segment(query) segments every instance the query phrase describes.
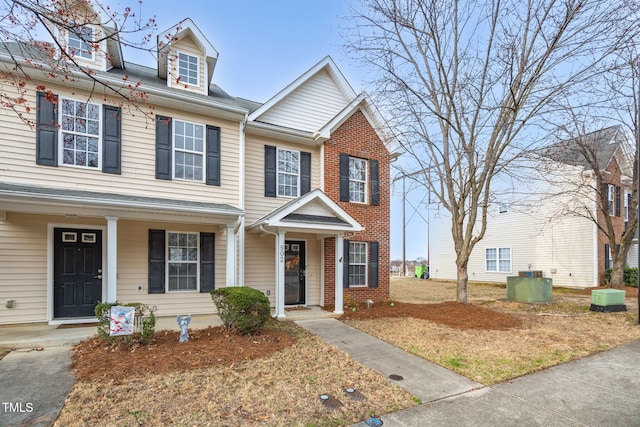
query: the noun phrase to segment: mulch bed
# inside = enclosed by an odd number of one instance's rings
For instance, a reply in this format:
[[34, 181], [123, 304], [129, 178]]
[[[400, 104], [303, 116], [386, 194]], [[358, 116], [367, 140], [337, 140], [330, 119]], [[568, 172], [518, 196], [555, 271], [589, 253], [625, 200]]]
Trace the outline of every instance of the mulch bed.
[[231, 333], [220, 327], [210, 327], [205, 329], [189, 331], [190, 339], [187, 343], [179, 343], [179, 331], [157, 331], [146, 345], [125, 343], [109, 344], [97, 338], [82, 342], [76, 347], [72, 367], [78, 381], [99, 381], [119, 383], [133, 376], [142, 376], [217, 366], [229, 366], [247, 360], [256, 359], [275, 352], [293, 344], [295, 339], [283, 331], [262, 328], [257, 335], [241, 336]]
[[461, 330], [471, 329], [490, 330], [505, 330], [520, 327], [522, 322], [519, 318], [511, 314], [499, 312], [483, 307], [471, 304], [455, 302], [446, 302], [434, 304], [417, 304], [397, 302], [392, 304], [386, 302], [373, 304], [371, 308], [367, 309], [365, 304], [359, 305], [354, 312], [347, 308], [342, 318], [344, 320], [362, 320], [395, 317], [409, 317], [427, 320]]

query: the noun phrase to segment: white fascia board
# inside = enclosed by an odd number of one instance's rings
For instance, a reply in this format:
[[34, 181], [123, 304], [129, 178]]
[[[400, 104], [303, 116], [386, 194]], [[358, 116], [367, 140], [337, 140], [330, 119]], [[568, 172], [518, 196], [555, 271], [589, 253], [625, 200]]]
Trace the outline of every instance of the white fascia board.
[[192, 206], [183, 206], [178, 209], [174, 207], [161, 203], [120, 200], [67, 196], [57, 196], [54, 198], [45, 194], [40, 195], [26, 192], [22, 193], [13, 191], [9, 193], [4, 192], [0, 192], [0, 199], [3, 203], [3, 209], [11, 204], [12, 209], [5, 209], [20, 211], [20, 205], [24, 203], [32, 205], [51, 206], [51, 207], [60, 206], [64, 209], [68, 210], [71, 206], [76, 207], [92, 207], [111, 208], [138, 211], [143, 211], [150, 210], [164, 212], [174, 212], [180, 214], [191, 214], [225, 216], [231, 218], [236, 218], [245, 214], [242, 210], [234, 208], [232, 210], [222, 209], [214, 209]]
[[275, 105], [277, 104], [311, 78], [321, 70], [325, 68], [340, 88], [344, 91], [347, 98], [355, 98], [357, 95], [353, 89], [334, 63], [330, 56], [327, 56], [279, 92], [249, 116], [249, 121], [254, 121]]
[[187, 36], [191, 36], [195, 43], [204, 54], [207, 65], [206, 69], [207, 79], [207, 84], [204, 85], [206, 89], [211, 81], [219, 53], [198, 27], [190, 18], [186, 18], [175, 25], [157, 35], [158, 69], [159, 73], [164, 64], [160, 64], [161, 58], [161, 53], [167, 50], [169, 45], [176, 41], [174, 38], [181, 39]]
[[316, 137], [325, 140], [330, 138], [332, 133], [342, 125], [357, 109], [361, 109], [362, 113], [372, 126], [374, 130], [387, 149], [390, 153], [396, 151], [399, 146], [397, 139], [384, 130], [388, 128], [385, 121], [366, 92], [363, 92], [355, 98], [341, 111], [330, 121], [316, 133]]
[[[362, 226], [336, 203], [320, 190], [316, 189], [279, 207], [270, 213], [259, 219], [248, 227], [250, 229], [256, 229], [261, 226], [267, 226], [285, 229], [296, 228], [311, 230], [355, 232], [364, 230]], [[345, 225], [334, 224], [308, 223], [292, 221], [283, 221], [283, 219], [314, 200], [319, 200], [338, 218], [345, 222]]]
[[[175, 107], [188, 111], [192, 111], [203, 112], [197, 108], [210, 108], [219, 112], [210, 111], [206, 113], [216, 117], [243, 120], [248, 113], [247, 109], [240, 107], [231, 106], [214, 101], [197, 94], [186, 91], [177, 92], [155, 87], [150, 87], [144, 84], [143, 79], [138, 91], [145, 93], [149, 96], [149, 101], [145, 102], [147, 104], [152, 104]], [[75, 80], [74, 88], [80, 89], [95, 90], [95, 82], [83, 73], [76, 71], [72, 71], [72, 75]], [[94, 77], [107, 85], [113, 85], [117, 87], [122, 85], [122, 80], [106, 75], [95, 75]], [[28, 66], [36, 71], [45, 73], [51, 69], [45, 64], [40, 64], [42, 68], [33, 68], [32, 65], [20, 60], [20, 65]], [[4, 53], [0, 53], [0, 61], [9, 64], [16, 64], [10, 55]], [[61, 79], [55, 83], [68, 86], [70, 85], [61, 78]], [[32, 80], [38, 80], [47, 81], [43, 74], [42, 80], [30, 75]], [[177, 106], [176, 101], [185, 104], [181, 107]], [[117, 97], [116, 93], [111, 95]]]
[[318, 146], [322, 141], [317, 140], [312, 133], [285, 127], [272, 125], [267, 123], [248, 121], [246, 127], [247, 133], [261, 136], [277, 138], [278, 139], [289, 142], [297, 143], [310, 146]]

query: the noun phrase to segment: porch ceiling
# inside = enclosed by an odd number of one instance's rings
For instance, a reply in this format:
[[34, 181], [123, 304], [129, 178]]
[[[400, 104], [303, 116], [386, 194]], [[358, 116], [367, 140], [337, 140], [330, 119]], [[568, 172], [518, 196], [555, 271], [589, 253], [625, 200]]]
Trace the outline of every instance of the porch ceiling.
[[125, 219], [154, 220], [205, 223], [211, 222], [232, 224], [236, 222], [239, 217], [244, 216], [244, 211], [227, 204], [209, 203], [192, 201], [97, 192], [17, 184], [0, 182], [0, 204], [2, 211], [60, 215], [95, 216], [93, 217], [114, 216]]

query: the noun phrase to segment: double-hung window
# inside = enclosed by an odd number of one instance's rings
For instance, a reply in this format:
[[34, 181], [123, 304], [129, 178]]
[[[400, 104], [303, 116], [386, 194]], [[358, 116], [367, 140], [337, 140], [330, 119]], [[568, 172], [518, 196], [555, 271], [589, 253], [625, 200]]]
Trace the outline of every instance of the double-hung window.
[[93, 39], [93, 32], [91, 28], [87, 27], [82, 27], [77, 32], [69, 32], [68, 37], [68, 46], [69, 54], [72, 56], [90, 60], [94, 59], [93, 49], [91, 44]]
[[202, 182], [204, 178], [204, 165], [203, 161], [204, 157], [204, 126], [174, 119], [173, 134], [174, 141], [173, 146], [174, 151], [173, 155], [174, 163], [174, 179], [188, 180]]
[[607, 185], [607, 190], [608, 210], [610, 215], [614, 215], [614, 185], [610, 184]]
[[92, 168], [100, 168], [101, 124], [101, 107], [88, 102], [62, 98], [60, 112], [60, 131], [62, 143], [60, 147], [62, 163], [64, 165]]
[[279, 148], [277, 150], [277, 196], [294, 197], [298, 197], [299, 180], [300, 176], [300, 153], [301, 152]]
[[349, 157], [349, 201], [359, 203], [366, 203], [367, 199], [367, 160], [353, 157]]
[[168, 255], [167, 260], [167, 269], [168, 279], [167, 281], [168, 291], [198, 291], [199, 278], [199, 270], [198, 272], [199, 260], [198, 233], [176, 232], [167, 232], [167, 251]]
[[178, 67], [179, 82], [181, 83], [199, 86], [199, 78], [198, 73], [199, 65], [199, 61], [198, 57], [179, 52], [178, 55]]
[[368, 265], [367, 242], [349, 242], [349, 267], [348, 265], [349, 272], [348, 277], [349, 283], [349, 287], [362, 287], [367, 286], [367, 267]]
[[511, 272], [511, 252], [510, 248], [486, 248], [485, 253], [485, 263], [487, 272]]

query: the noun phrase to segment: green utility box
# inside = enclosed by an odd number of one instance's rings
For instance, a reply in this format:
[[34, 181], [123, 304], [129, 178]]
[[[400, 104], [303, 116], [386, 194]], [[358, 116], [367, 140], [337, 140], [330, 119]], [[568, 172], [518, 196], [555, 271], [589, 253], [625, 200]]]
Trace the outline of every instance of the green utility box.
[[608, 312], [626, 311], [625, 301], [626, 291], [614, 289], [603, 289], [601, 290], [596, 290], [592, 291], [592, 299], [590, 309], [591, 311]]
[[552, 302], [552, 278], [509, 276], [511, 277], [507, 277], [507, 300], [528, 303], [537, 303]]

